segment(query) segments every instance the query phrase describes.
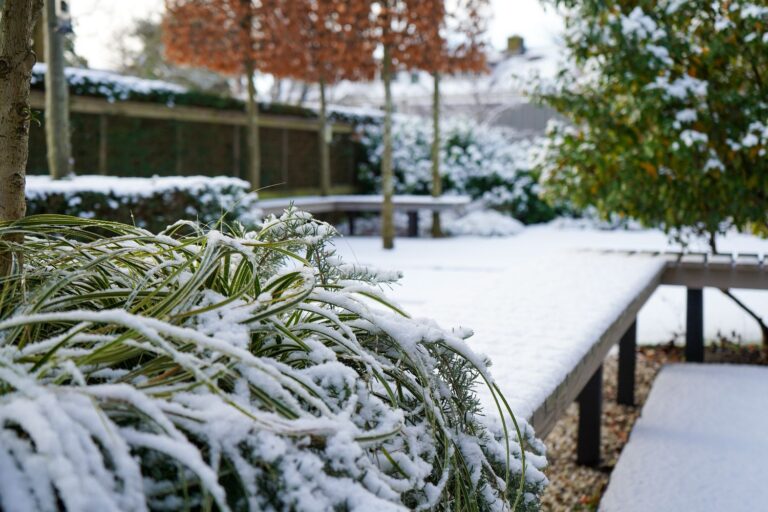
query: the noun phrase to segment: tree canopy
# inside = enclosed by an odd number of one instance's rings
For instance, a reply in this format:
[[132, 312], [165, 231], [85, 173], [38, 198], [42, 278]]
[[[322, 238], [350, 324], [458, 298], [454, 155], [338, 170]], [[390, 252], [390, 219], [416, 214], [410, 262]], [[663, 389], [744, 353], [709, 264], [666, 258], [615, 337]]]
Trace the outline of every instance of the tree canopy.
[[711, 237], [733, 226], [766, 232], [766, 211], [768, 207], [768, 100], [768, 7], [745, 0], [590, 0], [586, 1], [552, 0], [566, 9], [566, 41], [572, 64], [561, 70], [555, 82], [539, 85], [537, 96], [560, 112], [568, 121], [552, 127], [542, 166], [550, 197], [572, 200], [578, 207], [595, 206], [602, 215], [619, 214], [680, 234], [687, 231]]

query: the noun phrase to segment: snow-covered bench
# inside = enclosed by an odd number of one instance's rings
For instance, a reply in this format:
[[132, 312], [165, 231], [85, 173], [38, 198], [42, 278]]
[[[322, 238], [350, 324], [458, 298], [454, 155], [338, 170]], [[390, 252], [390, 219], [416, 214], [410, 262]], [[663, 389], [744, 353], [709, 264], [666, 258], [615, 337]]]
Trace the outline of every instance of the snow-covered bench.
[[[447, 326], [468, 325], [475, 331], [469, 346], [491, 358], [493, 376], [515, 412], [530, 421], [538, 436], [545, 437], [575, 399], [580, 403], [578, 462], [594, 466], [600, 460], [600, 435], [602, 363], [613, 346], [619, 344], [618, 402], [634, 405], [634, 386], [637, 315], [654, 291], [663, 284], [688, 286], [688, 359], [694, 361], [703, 358], [703, 287], [768, 289], [768, 270], [760, 258], [733, 257], [734, 265], [719, 266], [710, 258], [657, 253], [579, 251], [551, 239], [543, 229], [530, 229], [511, 239], [487, 239], [405, 240], [395, 252], [381, 250], [377, 241], [365, 239], [350, 240], [339, 249], [350, 251], [345, 256], [361, 263], [404, 271], [402, 286], [393, 291], [395, 298], [417, 315], [432, 318]], [[495, 407], [486, 396], [486, 407]]]
[[750, 512], [768, 508], [768, 435], [768, 368], [731, 365], [672, 365], [664, 368], [656, 379], [649, 397], [613, 472], [599, 510], [605, 512], [645, 512], [711, 511]]
[[[260, 200], [258, 206], [267, 214], [278, 214], [293, 204], [297, 208], [314, 214], [331, 213], [344, 213], [349, 215], [349, 233], [354, 235], [354, 219], [356, 214], [363, 212], [376, 212], [381, 211], [384, 198], [380, 195], [330, 195], [328, 196], [302, 196]], [[394, 195], [393, 200], [394, 211], [403, 211], [407, 213], [409, 218], [409, 236], [414, 237], [418, 236], [418, 211], [427, 210], [439, 212], [453, 210], [460, 210], [470, 204], [470, 198], [466, 196], [447, 196], [435, 197], [420, 195]]]

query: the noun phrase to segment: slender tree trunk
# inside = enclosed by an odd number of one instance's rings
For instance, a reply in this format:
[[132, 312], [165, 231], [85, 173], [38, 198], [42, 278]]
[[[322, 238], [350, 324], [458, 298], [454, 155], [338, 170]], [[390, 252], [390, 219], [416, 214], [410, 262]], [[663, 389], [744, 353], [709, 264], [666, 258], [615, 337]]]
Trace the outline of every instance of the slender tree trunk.
[[259, 115], [254, 77], [255, 69], [254, 62], [250, 59], [246, 60], [245, 70], [247, 77], [247, 115], [248, 119], [247, 130], [248, 134], [249, 166], [249, 179], [255, 190], [261, 188], [261, 158], [258, 121]]
[[331, 186], [330, 146], [332, 139], [332, 132], [328, 123], [327, 115], [326, 92], [325, 82], [322, 79], [319, 83], [320, 95], [320, 122], [319, 137], [320, 159], [320, 181], [321, 195], [325, 196], [330, 194]]
[[64, 34], [60, 31], [58, 17], [56, 12], [57, 0], [45, 0], [44, 16], [45, 52], [45, 59], [47, 66], [45, 77], [46, 93], [45, 124], [49, 173], [53, 179], [60, 179], [70, 174], [72, 167], [69, 120], [69, 108], [68, 85], [64, 70]]
[[392, 126], [393, 106], [391, 89], [392, 69], [392, 58], [389, 46], [385, 45], [384, 50], [382, 78], [384, 82], [385, 94], [385, 118], [383, 139], [384, 151], [381, 164], [383, 201], [381, 217], [381, 225], [383, 246], [386, 250], [394, 248], [394, 239], [395, 233], [394, 218], [393, 195], [394, 190], [393, 181], [393, 153]]
[[[0, 222], [11, 221], [23, 218], [26, 212], [25, 191], [25, 174], [28, 157], [28, 143], [31, 113], [29, 102], [31, 71], [36, 59], [32, 46], [32, 32], [42, 6], [42, 0], [5, 0], [0, 17]], [[11, 267], [12, 253], [0, 253], [0, 275], [7, 275]]]
[[[431, 191], [433, 197], [437, 198], [442, 195], [442, 186], [440, 168], [440, 140], [441, 136], [440, 131], [440, 76], [439, 72], [435, 72], [433, 76], [434, 81], [433, 102], [432, 108], [433, 112], [433, 138], [431, 150], [432, 176], [432, 184]], [[438, 211], [432, 211], [432, 237], [439, 238], [443, 236], [440, 214]]]

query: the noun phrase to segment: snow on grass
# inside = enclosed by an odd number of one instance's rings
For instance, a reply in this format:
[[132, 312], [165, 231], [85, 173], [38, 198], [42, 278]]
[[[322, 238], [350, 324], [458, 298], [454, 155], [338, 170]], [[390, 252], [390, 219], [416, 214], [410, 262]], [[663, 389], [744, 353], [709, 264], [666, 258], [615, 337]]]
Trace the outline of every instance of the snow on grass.
[[768, 478], [768, 437], [768, 368], [733, 365], [688, 365], [670, 365], [662, 369], [654, 384], [648, 399], [614, 470], [600, 506], [602, 512], [674, 512], [686, 510], [701, 512], [730, 511], [735, 512], [764, 510], [768, 499], [768, 487], [764, 484]]
[[[514, 237], [493, 239], [468, 237], [438, 240], [420, 239], [398, 239], [395, 251], [382, 251], [379, 239], [347, 238], [337, 243], [340, 252], [350, 260], [403, 271], [402, 285], [393, 287], [392, 296], [416, 315], [433, 318], [442, 326], [470, 328], [476, 333], [469, 341], [470, 347], [490, 357], [494, 376], [517, 413], [525, 417], [534, 410], [581, 358], [594, 340], [663, 265], [659, 259], [598, 254], [594, 249], [647, 249], [662, 250], [670, 247], [666, 235], [655, 231], [599, 231], [587, 229], [562, 229], [552, 226], [534, 226]], [[663, 287], [654, 296], [638, 319], [640, 341], [666, 341], [672, 337], [685, 317], [684, 289]], [[759, 341], [759, 332], [749, 319], [716, 290], [708, 290], [705, 296], [705, 316], [708, 336], [714, 337], [717, 329], [749, 327], [747, 335]], [[768, 252], [768, 242], [744, 235], [731, 235], [720, 241], [723, 250]], [[768, 294], [736, 292], [749, 303], [768, 307]], [[735, 315], [724, 317], [724, 311]]]

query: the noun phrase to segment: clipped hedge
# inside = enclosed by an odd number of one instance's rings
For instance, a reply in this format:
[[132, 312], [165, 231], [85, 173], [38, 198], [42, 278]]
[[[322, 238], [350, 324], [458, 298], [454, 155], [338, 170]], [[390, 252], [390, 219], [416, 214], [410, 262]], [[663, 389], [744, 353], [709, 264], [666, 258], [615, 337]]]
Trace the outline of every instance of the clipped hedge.
[[[112, 72], [75, 68], [66, 68], [65, 73], [69, 83], [70, 94], [77, 96], [86, 96], [104, 98], [110, 102], [129, 101], [157, 103], [173, 107], [178, 105], [202, 107], [226, 110], [245, 110], [245, 103], [240, 99], [195, 91], [176, 84], [159, 80], [151, 80]], [[319, 117], [318, 111], [300, 106], [280, 103], [259, 102], [259, 112], [266, 114], [313, 119]], [[377, 117], [375, 113], [358, 109], [336, 109], [330, 108], [329, 117], [333, 121], [353, 123], [368, 122]], [[44, 92], [46, 65], [38, 62], [33, 69], [31, 79], [31, 89]]]
[[85, 218], [96, 218], [125, 223], [155, 231], [159, 231], [181, 219], [189, 220], [211, 225], [222, 219], [228, 222], [237, 221], [246, 226], [254, 226], [260, 218], [260, 212], [256, 206], [257, 196], [250, 191], [250, 184], [243, 180], [227, 177], [176, 177], [126, 178], [99, 176], [79, 176], [61, 180], [53, 180], [45, 176], [27, 176], [27, 211], [28, 215], [45, 214], [70, 215]]

